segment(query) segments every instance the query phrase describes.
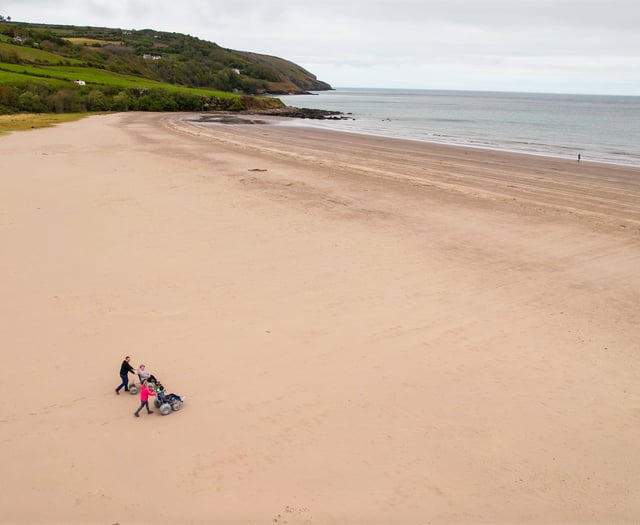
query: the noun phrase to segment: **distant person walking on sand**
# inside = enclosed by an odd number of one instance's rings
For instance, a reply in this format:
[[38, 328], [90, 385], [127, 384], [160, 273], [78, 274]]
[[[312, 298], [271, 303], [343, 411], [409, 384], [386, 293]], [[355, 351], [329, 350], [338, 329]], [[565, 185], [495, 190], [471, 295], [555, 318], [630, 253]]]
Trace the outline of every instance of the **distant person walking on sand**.
[[580, 162], [581, 158], [581, 154], [579, 153], [577, 157], [578, 162]]
[[131, 360], [130, 356], [126, 356], [121, 365], [120, 372], [121, 384], [114, 390], [118, 394], [120, 393], [120, 389], [124, 388], [126, 392], [129, 391], [128, 385], [129, 381], [128, 374], [135, 372], [134, 368], [130, 365], [129, 361]]
[[155, 396], [156, 394], [154, 390], [150, 388], [145, 384], [142, 384], [140, 392], [140, 398], [141, 402], [140, 406], [134, 413], [134, 417], [139, 417], [139, 413], [143, 407], [146, 407], [147, 413], [152, 415], [153, 411], [149, 407], [149, 396]]

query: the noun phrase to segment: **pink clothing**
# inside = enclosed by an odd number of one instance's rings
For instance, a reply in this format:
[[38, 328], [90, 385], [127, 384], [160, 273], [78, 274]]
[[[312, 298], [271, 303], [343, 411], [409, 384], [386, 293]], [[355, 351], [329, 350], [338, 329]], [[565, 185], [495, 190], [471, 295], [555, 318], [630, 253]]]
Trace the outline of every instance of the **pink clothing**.
[[143, 385], [141, 388], [140, 392], [140, 396], [141, 402], [144, 402], [148, 401], [149, 396], [155, 396], [156, 394], [154, 390], [147, 387], [147, 386]]

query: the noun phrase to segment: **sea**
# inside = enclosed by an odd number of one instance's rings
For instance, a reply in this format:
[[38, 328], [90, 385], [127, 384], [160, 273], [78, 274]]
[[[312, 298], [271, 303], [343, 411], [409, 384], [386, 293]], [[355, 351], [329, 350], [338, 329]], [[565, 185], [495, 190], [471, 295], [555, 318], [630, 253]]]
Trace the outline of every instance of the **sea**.
[[387, 89], [339, 88], [333, 90], [300, 95], [278, 96], [286, 105], [302, 108], [322, 109], [342, 112], [348, 118], [340, 120], [303, 120], [288, 124], [310, 126], [348, 132], [546, 156], [578, 160], [578, 154], [581, 160], [640, 167], [640, 96], [618, 96], [460, 91]]

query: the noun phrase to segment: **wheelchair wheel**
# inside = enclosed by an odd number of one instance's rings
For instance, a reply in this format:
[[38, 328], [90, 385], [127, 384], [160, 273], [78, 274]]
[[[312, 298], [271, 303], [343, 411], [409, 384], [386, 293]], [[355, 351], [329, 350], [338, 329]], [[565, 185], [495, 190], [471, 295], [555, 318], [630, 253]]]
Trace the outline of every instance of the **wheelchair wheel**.
[[181, 406], [181, 404], [178, 400], [171, 405], [171, 407], [173, 411], [177, 411], [180, 410]]
[[160, 401], [158, 399], [154, 399], [154, 406], [157, 408], [159, 408], [161, 405]]
[[165, 416], [171, 413], [172, 410], [171, 405], [167, 404], [169, 403], [165, 403], [160, 406], [159, 410], [162, 415]]
[[134, 384], [133, 384], [129, 386], [129, 393], [132, 395], [136, 395], [138, 392], [138, 387]]

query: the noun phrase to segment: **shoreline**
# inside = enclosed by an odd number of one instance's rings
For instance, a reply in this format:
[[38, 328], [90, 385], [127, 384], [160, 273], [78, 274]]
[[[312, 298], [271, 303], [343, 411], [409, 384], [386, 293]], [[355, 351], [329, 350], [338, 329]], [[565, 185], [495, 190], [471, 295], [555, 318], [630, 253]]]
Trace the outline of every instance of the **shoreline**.
[[[0, 419], [0, 456], [6, 482], [0, 498], [5, 523], [67, 524], [326, 523], [635, 523], [640, 513], [637, 476], [640, 460], [628, 452], [637, 444], [640, 413], [637, 307], [640, 299], [640, 178], [637, 170], [378, 138], [266, 124], [197, 125], [190, 114], [125, 113], [94, 116], [60, 126], [1, 136], [0, 223], [3, 354], [13, 373], [6, 374], [4, 386], [11, 397]], [[153, 372], [169, 391], [187, 397], [179, 413], [134, 416], [138, 397], [114, 393], [123, 356]], [[152, 479], [152, 506], [139, 499], [140, 486]]]
[[[363, 130], [354, 130], [323, 127], [314, 122], [309, 122], [304, 119], [297, 123], [289, 124], [336, 132], [397, 140], [404, 140], [429, 144], [492, 151], [503, 153], [526, 155], [537, 157], [553, 158], [558, 160], [577, 161], [577, 156], [578, 150], [576, 150], [576, 156], [572, 157], [552, 152], [532, 151], [521, 149], [496, 146], [484, 146], [462, 141], [458, 142], [450, 141], [440, 141], [432, 139], [425, 139], [402, 137], [397, 135], [371, 132], [367, 132]], [[628, 163], [600, 158], [595, 158], [591, 161], [587, 155], [586, 159], [584, 152], [580, 152], [581, 156], [580, 162], [587, 162], [606, 165], [625, 167], [636, 169], [640, 169], [640, 164], [629, 162]], [[350, 120], [348, 118], [340, 120]]]
[[428, 144], [481, 150], [538, 157], [550, 158], [558, 160], [573, 161], [630, 168], [640, 170], [640, 164], [617, 162], [610, 160], [602, 159], [590, 160], [581, 153], [581, 159], [578, 161], [577, 157], [573, 159], [567, 155], [563, 155], [551, 152], [538, 152], [519, 149], [512, 149], [505, 147], [475, 145], [471, 143], [461, 142], [440, 141], [434, 140], [402, 137], [389, 134], [378, 134], [371, 132], [332, 128], [323, 128], [311, 122], [302, 121], [291, 125], [307, 126], [316, 129], [324, 129], [328, 131], [389, 139], [394, 140], [403, 140]]
[[[579, 153], [593, 161], [611, 164], [640, 167], [640, 151], [633, 139], [640, 131], [633, 122], [639, 108], [637, 97], [587, 97], [583, 99], [569, 95], [549, 94], [505, 93], [386, 89], [377, 90], [362, 88], [339, 90], [329, 93], [319, 93], [320, 97], [283, 97], [283, 103], [288, 104], [350, 111], [354, 121], [325, 126], [335, 129], [378, 135], [518, 152], [576, 160]], [[601, 121], [599, 126], [594, 119]]]
[[[318, 118], [289, 116], [282, 117], [274, 113], [266, 113], [250, 111], [237, 113], [220, 111], [203, 113], [193, 112], [194, 116], [199, 114], [211, 120], [202, 122], [204, 123], [234, 125], [243, 123], [242, 120], [246, 120], [250, 124], [264, 124], [279, 125], [287, 127], [298, 127], [331, 133], [345, 134], [404, 142], [414, 142], [420, 144], [425, 144], [437, 147], [439, 146], [482, 151], [534, 157], [540, 157], [560, 161], [575, 162], [600, 165], [604, 167], [614, 167], [636, 170], [640, 173], [640, 165], [635, 164], [601, 160], [591, 160], [582, 153], [580, 160], [559, 154], [539, 152], [479, 145], [423, 139], [402, 137], [389, 134], [377, 134], [372, 132], [324, 127], [318, 125], [316, 121], [333, 121], [338, 120], [330, 117], [319, 119]], [[217, 120], [222, 116], [226, 115], [233, 118], [226, 122]], [[257, 116], [262, 122], [255, 122], [249, 117]], [[346, 118], [339, 120], [350, 120]]]
[[[339, 131], [292, 123], [285, 117], [263, 117], [264, 121], [244, 125], [240, 123], [242, 116], [230, 124], [211, 123], [202, 125], [189, 114], [167, 116], [162, 119], [174, 130], [190, 135], [194, 134], [245, 150], [267, 153], [280, 158], [301, 159], [300, 155], [287, 152], [287, 144], [299, 142], [304, 148], [304, 160], [319, 165], [351, 170], [363, 175], [375, 176], [427, 186], [463, 197], [472, 197], [471, 202], [488, 201], [494, 205], [498, 203], [508, 208], [526, 209], [543, 207], [552, 209], [556, 214], [580, 215], [585, 218], [598, 216], [600, 207], [606, 206], [606, 214], [619, 216], [624, 228], [630, 227], [630, 231], [640, 232], [640, 206], [635, 205], [640, 199], [640, 167], [587, 161], [577, 161], [556, 157], [390, 137]], [[585, 193], [600, 184], [603, 197], [594, 195], [580, 203]], [[275, 127], [281, 136], [275, 144], [261, 129], [270, 130]], [[379, 152], [391, 158], [372, 163], [369, 154]], [[324, 158], [327, 151], [325, 144], [336, 149], [336, 155], [328, 159]], [[625, 204], [622, 208], [606, 203], [611, 199], [619, 199]], [[559, 192], [562, 199], [544, 200], [553, 196], [551, 190]], [[198, 128], [198, 132], [184, 128], [184, 124]], [[347, 143], [342, 140], [346, 133], [352, 139]], [[425, 167], [415, 165], [414, 160], [423, 163]], [[409, 158], [409, 163], [403, 159], [403, 154]]]

